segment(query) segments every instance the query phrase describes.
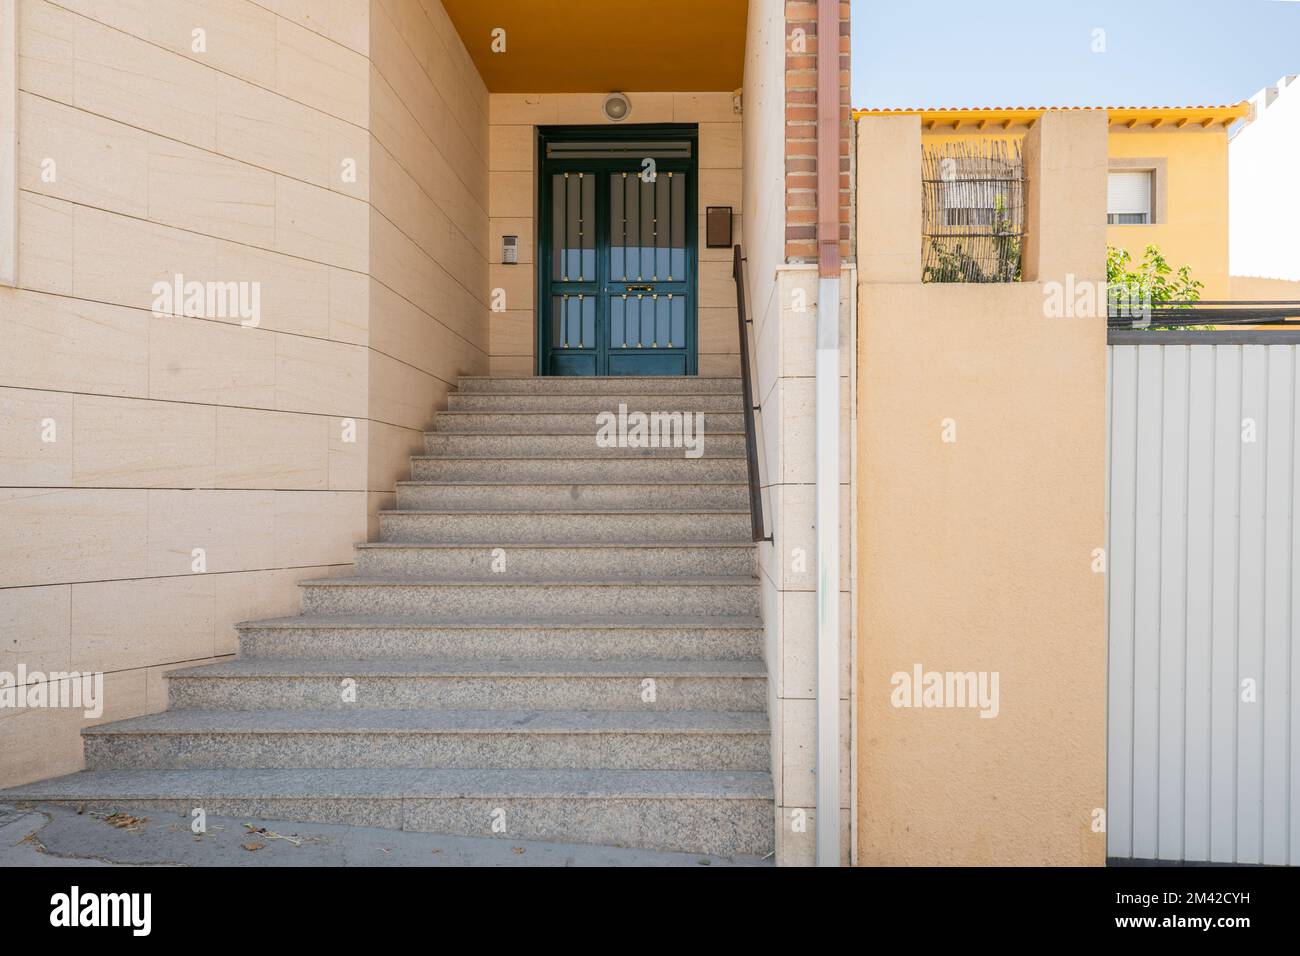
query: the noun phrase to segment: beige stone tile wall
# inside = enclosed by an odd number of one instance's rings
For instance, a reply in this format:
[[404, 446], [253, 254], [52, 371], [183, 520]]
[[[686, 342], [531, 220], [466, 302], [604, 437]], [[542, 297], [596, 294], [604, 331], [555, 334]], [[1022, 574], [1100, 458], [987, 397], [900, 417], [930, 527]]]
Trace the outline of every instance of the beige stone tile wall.
[[[754, 323], [751, 330], [758, 412], [760, 473], [766, 529], [774, 541], [758, 548], [769, 691], [778, 865], [813, 865], [815, 859], [816, 635], [815, 418], [815, 369], [818, 274], [816, 266], [787, 263], [789, 243], [798, 241], [786, 227], [799, 226], [808, 208], [787, 208], [788, 143], [804, 136], [786, 123], [807, 96], [796, 91], [792, 100], [789, 83], [802, 84], [805, 77], [788, 74], [815, 67], [815, 62], [788, 61], [786, 38], [794, 23], [816, 13], [805, 5], [788, 8], [784, 5], [752, 0], [749, 11], [744, 93], [745, 122], [743, 148], [745, 218], [750, 227], [746, 243], [748, 300]], [[845, 266], [841, 282], [841, 643], [841, 836], [844, 862], [848, 861], [851, 842], [850, 740], [851, 526], [852, 353], [854, 274], [851, 262]]]
[[[0, 669], [106, 671], [107, 721], [163, 708], [165, 668], [233, 654], [236, 621], [295, 612], [298, 580], [350, 570], [352, 544], [367, 537], [457, 375], [487, 372], [488, 96], [440, 3], [397, 0], [133, 0], [18, 0], [18, 285], [0, 291]], [[80, 711], [0, 709], [0, 787], [74, 770], [81, 766]], [[188, 280], [258, 284], [261, 321], [246, 327], [237, 314], [154, 316], [154, 282]], [[202, 549], [206, 570], [195, 572], [195, 549]]]
[[[491, 375], [528, 376], [536, 373], [535, 249], [536, 213], [536, 127], [554, 125], [610, 125], [602, 111], [604, 94], [491, 94], [489, 98], [489, 230], [490, 288], [504, 292], [504, 310], [493, 312], [490, 319]], [[731, 249], [707, 249], [704, 244], [704, 209], [710, 205], [725, 205], [733, 208], [733, 241], [741, 241], [741, 116], [734, 111], [732, 94], [723, 92], [628, 92], [633, 109], [629, 123], [695, 123], [699, 131], [699, 374], [704, 375], [734, 375], [740, 373]], [[519, 265], [501, 264], [501, 236], [520, 236]]]
[[[759, 546], [759, 564], [769, 677], [769, 707], [773, 737], [773, 771], [777, 800], [777, 861], [779, 865], [812, 865], [815, 860], [815, 810], [817, 567], [815, 488], [815, 375], [818, 274], [816, 266], [779, 266], [772, 277], [765, 310], [756, 316], [756, 348], [762, 488], [766, 527], [774, 542]], [[841, 280], [840, 581], [841, 748], [840, 793], [842, 860], [849, 862], [851, 827], [851, 661], [854, 499], [851, 493], [854, 425], [854, 312], [856, 274], [852, 264], [845, 264]], [[751, 270], [750, 285], [761, 288]]]

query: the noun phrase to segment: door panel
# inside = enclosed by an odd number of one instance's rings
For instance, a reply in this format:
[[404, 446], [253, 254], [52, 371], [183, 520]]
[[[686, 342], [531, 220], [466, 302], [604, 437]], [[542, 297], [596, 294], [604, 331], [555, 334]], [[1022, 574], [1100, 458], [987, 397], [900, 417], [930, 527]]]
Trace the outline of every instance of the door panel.
[[551, 175], [552, 205], [552, 281], [562, 283], [595, 281], [597, 275], [596, 260], [596, 211], [595, 178], [580, 171], [566, 172]]
[[630, 156], [544, 162], [542, 209], [549, 219], [541, 269], [542, 373], [554, 375], [679, 375], [696, 373], [696, 188], [693, 159], [677, 158], [648, 163]]

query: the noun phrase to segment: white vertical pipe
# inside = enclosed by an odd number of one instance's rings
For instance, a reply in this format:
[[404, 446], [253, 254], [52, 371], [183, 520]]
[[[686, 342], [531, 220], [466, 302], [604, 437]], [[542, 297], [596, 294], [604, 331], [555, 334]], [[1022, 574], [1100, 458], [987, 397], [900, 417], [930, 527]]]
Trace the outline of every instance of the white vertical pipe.
[[823, 277], [819, 281], [815, 378], [815, 414], [816, 438], [815, 487], [817, 542], [817, 668], [816, 701], [817, 730], [816, 753], [816, 860], [817, 866], [839, 866], [840, 860], [839, 772], [840, 768], [839, 691], [840, 680], [839, 625], [839, 568], [840, 491], [839, 487], [840, 375], [839, 329], [840, 279]]
[[840, 70], [840, 5], [838, 0], [818, 0], [817, 115], [817, 237], [819, 281], [815, 378], [817, 575], [816, 796], [816, 865], [838, 867], [840, 858], [839, 771], [839, 448], [840, 396], [839, 392], [840, 224], [841, 107]]

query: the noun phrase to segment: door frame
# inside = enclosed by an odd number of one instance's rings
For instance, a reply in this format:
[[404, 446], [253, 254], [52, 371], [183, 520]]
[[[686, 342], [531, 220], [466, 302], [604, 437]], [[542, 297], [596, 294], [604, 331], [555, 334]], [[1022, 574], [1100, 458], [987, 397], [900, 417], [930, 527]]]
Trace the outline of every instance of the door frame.
[[[634, 124], [612, 126], [565, 125], [536, 127], [535, 185], [537, 200], [534, 267], [535, 371], [536, 376], [547, 376], [547, 289], [552, 260], [550, 241], [551, 228], [550, 175], [552, 166], [575, 164], [573, 160], [553, 161], [547, 158], [547, 145], [571, 140], [615, 142], [653, 138], [690, 142], [691, 151], [685, 203], [688, 211], [686, 227], [686, 283], [689, 290], [686, 314], [686, 375], [698, 375], [699, 244], [699, 150], [698, 123]], [[589, 159], [580, 163], [598, 171], [612, 170], [626, 164], [626, 159]], [[608, 316], [597, 312], [597, 336], [607, 333]], [[607, 249], [607, 237], [598, 236], [596, 247], [598, 270], [601, 266], [602, 248]], [[597, 191], [597, 209], [608, 209], [609, 197]]]

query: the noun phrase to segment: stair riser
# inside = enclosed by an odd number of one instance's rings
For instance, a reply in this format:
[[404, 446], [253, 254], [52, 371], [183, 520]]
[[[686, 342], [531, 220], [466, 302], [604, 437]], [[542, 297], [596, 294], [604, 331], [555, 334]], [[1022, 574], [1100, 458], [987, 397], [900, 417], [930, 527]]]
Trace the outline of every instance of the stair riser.
[[[374, 798], [370, 797], [308, 798], [211, 796], [199, 792], [188, 800], [152, 799], [147, 795], [132, 793], [54, 802], [80, 806], [92, 811], [110, 810], [125, 805], [137, 810], [188, 815], [198, 805], [211, 815], [364, 826], [475, 837], [637, 847], [704, 854], [764, 856], [774, 851], [774, 803], [770, 800], [636, 797], [622, 798], [524, 798], [491, 796]], [[493, 831], [493, 820], [505, 820], [505, 832]]]
[[[476, 433], [597, 435], [606, 421], [616, 421], [602, 413], [584, 412], [569, 413], [557, 412], [524, 413], [494, 412], [466, 412], [450, 414], [441, 413], [437, 416], [435, 428], [439, 433]], [[662, 420], [658, 433], [671, 437], [683, 435], [686, 427], [692, 436], [703, 434], [707, 437], [710, 432], [738, 432], [744, 429], [743, 417], [738, 413], [690, 413], [690, 421], [684, 421], [686, 409], [668, 409], [663, 414], [677, 413], [675, 418]], [[629, 416], [637, 412], [651, 413], [652, 409], [640, 409], [627, 406]], [[629, 432], [637, 420], [633, 417], [628, 425]]]
[[725, 394], [600, 395], [596, 394], [501, 394], [451, 393], [448, 397], [448, 410], [453, 411], [496, 412], [569, 412], [573, 413], [610, 411], [616, 413], [621, 402], [630, 410], [657, 411], [689, 411], [738, 413], [743, 411], [742, 395], [737, 392]]
[[516, 513], [409, 514], [383, 511], [380, 515], [380, 540], [391, 542], [430, 542], [442, 544], [480, 544], [492, 547], [508, 547], [511, 542], [569, 541], [622, 543], [631, 540], [647, 543], [677, 543], [731, 541], [749, 541], [751, 537], [750, 515], [746, 512], [712, 514], [690, 513], [611, 514]]
[[[648, 509], [678, 510], [745, 509], [749, 505], [748, 488], [742, 484], [706, 484], [675, 486], [649, 483], [641, 484], [506, 485], [448, 485], [428, 486], [401, 484], [397, 485], [396, 500], [398, 509], [488, 509], [559, 510], [579, 508]], [[502, 468], [499, 478], [511, 478], [510, 468]]]
[[721, 770], [767, 770], [771, 761], [767, 735], [712, 733], [684, 734], [625, 733], [575, 734], [549, 733], [323, 733], [159, 733], [95, 734], [84, 737], [87, 769], [356, 768], [487, 768]]
[[755, 551], [749, 547], [577, 548], [532, 548], [524, 546], [505, 546], [497, 557], [493, 550], [482, 546], [466, 548], [444, 547], [408, 548], [360, 548], [355, 551], [357, 574], [363, 576], [418, 578], [428, 580], [522, 579], [598, 579], [603, 575], [628, 578], [638, 576], [660, 578], [708, 575], [745, 576], [756, 574]]
[[241, 656], [292, 659], [354, 660], [368, 658], [403, 660], [426, 658], [446, 660], [534, 660], [601, 661], [643, 658], [712, 661], [754, 659], [762, 656], [762, 631], [735, 628], [679, 630], [661, 629], [452, 629], [387, 627], [383, 628], [240, 628]]
[[[356, 702], [344, 704], [341, 691], [345, 673], [338, 676], [268, 677], [169, 677], [169, 705], [174, 708], [253, 710], [278, 709], [388, 709], [475, 710], [508, 709], [563, 710], [697, 710], [764, 711], [766, 704], [766, 682], [763, 678], [701, 677], [509, 677], [445, 677], [437, 676], [367, 677], [355, 679]], [[653, 703], [643, 701], [643, 681], [654, 679], [656, 698]]]
[[535, 586], [520, 582], [502, 586], [425, 584], [369, 585], [304, 584], [302, 607], [306, 614], [383, 614], [396, 616], [489, 614], [510, 617], [594, 614], [758, 615], [759, 611], [759, 590], [757, 585], [727, 585], [624, 584], [612, 585]]
[[412, 458], [412, 480], [473, 481], [499, 481], [505, 468], [513, 481], [524, 482], [571, 481], [577, 483], [615, 482], [698, 481], [747, 481], [746, 461], [742, 458], [718, 458], [702, 457], [697, 459], [672, 458], [604, 459], [496, 459]]
[[443, 433], [427, 433], [424, 437], [426, 453], [433, 455], [448, 455], [460, 457], [518, 458], [537, 457], [656, 458], [677, 458], [691, 460], [713, 456], [741, 456], [745, 454], [745, 440], [743, 434], [705, 432], [704, 437], [695, 444], [703, 453], [693, 459], [687, 458], [687, 449], [683, 447], [651, 448], [602, 447], [597, 442], [594, 426], [588, 434], [492, 434], [486, 435]]
[[734, 391], [739, 395], [742, 381], [735, 377], [724, 378], [691, 376], [683, 377], [550, 377], [512, 378], [462, 377], [458, 384], [458, 393], [481, 392], [523, 394], [574, 393], [614, 395], [713, 393]]

